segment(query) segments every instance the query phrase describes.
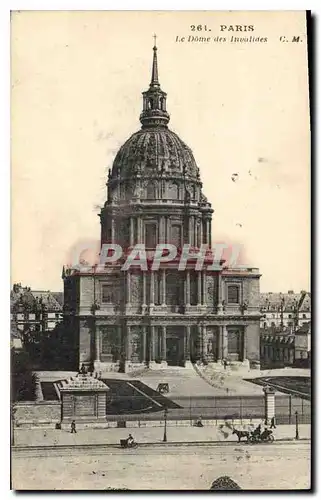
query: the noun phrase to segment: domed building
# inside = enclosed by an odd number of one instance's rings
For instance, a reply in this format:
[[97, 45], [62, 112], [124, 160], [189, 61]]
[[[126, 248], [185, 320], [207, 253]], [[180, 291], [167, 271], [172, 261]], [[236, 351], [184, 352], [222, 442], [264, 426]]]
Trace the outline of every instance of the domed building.
[[[226, 359], [236, 363], [257, 364], [259, 360], [259, 269], [235, 270], [225, 267], [223, 261], [198, 268], [192, 258], [183, 269], [179, 269], [179, 258], [185, 245], [190, 245], [196, 253], [202, 245], [211, 250], [212, 238], [211, 226], [213, 210], [203, 192], [199, 169], [190, 148], [168, 126], [170, 117], [167, 111], [167, 95], [161, 88], [158, 77], [157, 50], [156, 45], [153, 49], [152, 75], [149, 89], [143, 93], [143, 107], [140, 117], [141, 129], [133, 134], [118, 151], [108, 175], [107, 200], [100, 214], [102, 245], [113, 243], [120, 245], [124, 253], [118, 261], [101, 269], [74, 270], [64, 274], [65, 298], [65, 320], [68, 327], [72, 361], [75, 366], [86, 364], [100, 370], [130, 370], [139, 366], [164, 367], [173, 365], [185, 367], [196, 361], [216, 363]], [[177, 249], [177, 258], [168, 262], [162, 262], [157, 270], [151, 264], [155, 249], [159, 244], [172, 245]], [[143, 245], [149, 259], [145, 267], [132, 265], [126, 270], [123, 265], [126, 257], [137, 245]]]

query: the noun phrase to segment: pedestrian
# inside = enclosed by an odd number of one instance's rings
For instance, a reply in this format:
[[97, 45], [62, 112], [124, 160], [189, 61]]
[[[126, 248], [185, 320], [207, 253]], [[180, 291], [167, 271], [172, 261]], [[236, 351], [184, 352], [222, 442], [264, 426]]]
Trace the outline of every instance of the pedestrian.
[[276, 429], [275, 421], [275, 417], [274, 416], [271, 418], [271, 422], [270, 429]]
[[199, 427], [203, 427], [202, 419], [202, 415], [201, 417], [200, 415], [196, 422], [196, 426]]
[[71, 433], [77, 433], [75, 420], [74, 419], [71, 423]]

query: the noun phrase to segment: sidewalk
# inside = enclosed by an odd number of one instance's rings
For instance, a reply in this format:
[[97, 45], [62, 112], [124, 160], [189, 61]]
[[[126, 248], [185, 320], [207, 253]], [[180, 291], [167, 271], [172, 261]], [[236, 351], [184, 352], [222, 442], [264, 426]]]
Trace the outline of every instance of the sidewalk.
[[[128, 433], [132, 433], [135, 440], [139, 443], [157, 443], [163, 441], [164, 427], [149, 427], [151, 428], [120, 429], [116, 428], [98, 429], [84, 429], [78, 430], [77, 434], [71, 434], [70, 431], [50, 429], [15, 429], [15, 445], [19, 446], [44, 446], [67, 445], [106, 444], [119, 444], [119, 440], [128, 437]], [[167, 427], [167, 442], [180, 442], [233, 441], [237, 444], [237, 438], [228, 427], [222, 425], [220, 426], [212, 426], [200, 428], [192, 427]], [[295, 425], [280, 425], [274, 431], [275, 440], [291, 440], [295, 438]], [[299, 435], [300, 439], [310, 439], [311, 425], [299, 425]], [[243, 427], [237, 426], [235, 427], [240, 429]]]

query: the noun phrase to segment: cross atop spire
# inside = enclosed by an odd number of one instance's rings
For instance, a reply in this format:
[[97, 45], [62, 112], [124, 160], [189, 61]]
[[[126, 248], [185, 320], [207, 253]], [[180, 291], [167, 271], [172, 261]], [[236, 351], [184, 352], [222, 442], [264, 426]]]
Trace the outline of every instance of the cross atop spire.
[[156, 48], [156, 43], [157, 35], [155, 34], [153, 35], [154, 41], [154, 48]]

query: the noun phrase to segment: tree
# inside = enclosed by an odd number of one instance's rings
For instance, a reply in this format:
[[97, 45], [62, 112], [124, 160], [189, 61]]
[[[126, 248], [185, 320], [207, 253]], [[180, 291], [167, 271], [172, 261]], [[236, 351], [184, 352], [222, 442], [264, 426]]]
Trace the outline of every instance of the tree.
[[11, 398], [12, 402], [21, 401], [32, 401], [36, 399], [36, 386], [38, 378], [36, 374], [32, 372], [29, 354], [25, 351], [17, 352], [13, 349], [11, 349]]

